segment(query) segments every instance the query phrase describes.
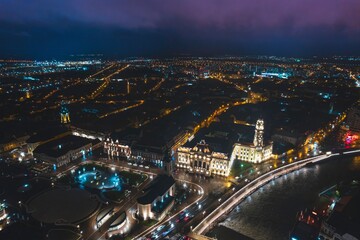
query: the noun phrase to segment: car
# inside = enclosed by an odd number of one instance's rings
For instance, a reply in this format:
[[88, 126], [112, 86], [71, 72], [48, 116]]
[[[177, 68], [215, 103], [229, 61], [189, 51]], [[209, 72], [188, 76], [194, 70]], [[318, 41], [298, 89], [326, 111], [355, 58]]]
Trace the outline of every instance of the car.
[[187, 222], [193, 218], [195, 216], [191, 215], [189, 215], [185, 217], [184, 220], [186, 222]]
[[165, 237], [175, 229], [175, 225], [173, 224], [172, 223], [170, 227], [166, 232], [165, 230], [162, 234], [162, 237]]
[[132, 165], [132, 163], [130, 162], [128, 162], [128, 165]]
[[146, 169], [149, 169], [149, 166], [145, 166]]
[[185, 218], [186, 214], [183, 210], [179, 215], [177, 219], [176, 218], [176, 222], [180, 222], [181, 221]]
[[165, 226], [166, 225], [160, 225], [157, 229], [157, 231], [161, 231]]
[[139, 167], [145, 167], [143, 165], [139, 165]]

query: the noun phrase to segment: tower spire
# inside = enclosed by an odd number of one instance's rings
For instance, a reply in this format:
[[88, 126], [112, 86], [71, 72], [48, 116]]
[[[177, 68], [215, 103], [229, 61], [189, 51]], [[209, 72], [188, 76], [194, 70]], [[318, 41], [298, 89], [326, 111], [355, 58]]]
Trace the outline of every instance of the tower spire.
[[69, 112], [68, 108], [65, 106], [65, 102], [63, 101], [61, 102], [60, 113], [60, 117], [61, 123], [70, 123], [70, 119]]
[[258, 119], [256, 123], [255, 130], [254, 140], [253, 143], [256, 148], [262, 148], [264, 145], [263, 141], [264, 127], [264, 123], [263, 119]]

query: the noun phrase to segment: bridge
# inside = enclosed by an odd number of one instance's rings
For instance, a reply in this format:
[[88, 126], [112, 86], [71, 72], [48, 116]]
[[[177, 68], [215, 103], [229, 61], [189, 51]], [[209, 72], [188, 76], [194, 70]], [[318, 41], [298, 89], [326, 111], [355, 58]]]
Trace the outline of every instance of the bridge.
[[[333, 156], [341, 155], [339, 153], [329, 153], [320, 155], [302, 160], [280, 167], [262, 175], [252, 181], [237, 191], [229, 198], [221, 204], [213, 211], [202, 220], [192, 231], [198, 235], [204, 234], [213, 227], [218, 219], [227, 214], [230, 213], [233, 208], [261, 187], [273, 180], [279, 177], [302, 168], [307, 165], [312, 163], [316, 163], [327, 159]], [[351, 151], [343, 152], [343, 154], [348, 154], [360, 152], [360, 150], [353, 150]]]

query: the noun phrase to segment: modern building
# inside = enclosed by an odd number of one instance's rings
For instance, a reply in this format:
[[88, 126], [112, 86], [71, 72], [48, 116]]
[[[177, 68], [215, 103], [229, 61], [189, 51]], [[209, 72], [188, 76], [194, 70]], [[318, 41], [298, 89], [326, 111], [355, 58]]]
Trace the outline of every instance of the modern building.
[[53, 164], [57, 167], [70, 163], [72, 161], [81, 157], [85, 158], [89, 155], [91, 155], [93, 150], [102, 146], [102, 142], [97, 139], [93, 140], [72, 135], [67, 135], [67, 136], [57, 139], [48, 142], [37, 147], [33, 152], [34, 157], [40, 160], [48, 162]]
[[144, 220], [150, 219], [154, 219], [160, 221], [164, 218], [169, 211], [170, 211], [174, 204], [175, 188], [175, 181], [173, 177], [169, 175], [165, 175], [159, 174], [153, 181], [151, 185], [144, 190], [145, 194], [137, 199], [137, 213], [140, 218]]
[[113, 235], [123, 234], [123, 230], [120, 230], [127, 224], [128, 220], [128, 219], [125, 211], [123, 211], [110, 225], [107, 231], [107, 236], [111, 237]]
[[107, 207], [105, 208], [99, 212], [96, 218], [96, 229], [100, 228], [103, 224], [105, 222], [112, 216], [113, 216], [114, 212], [114, 207]]
[[271, 158], [272, 154], [273, 146], [272, 142], [268, 143], [269, 144], [264, 144], [264, 122], [262, 119], [258, 119], [255, 126], [255, 132], [254, 139], [252, 144], [236, 143], [235, 144], [233, 149], [232, 156], [233, 157], [242, 161], [245, 161], [255, 163], [260, 163], [265, 161]]

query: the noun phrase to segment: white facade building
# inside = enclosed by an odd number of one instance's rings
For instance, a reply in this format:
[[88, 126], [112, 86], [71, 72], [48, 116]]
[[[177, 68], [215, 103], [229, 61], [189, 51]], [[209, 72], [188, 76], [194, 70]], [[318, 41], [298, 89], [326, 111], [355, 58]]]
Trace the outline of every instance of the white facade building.
[[235, 143], [232, 147], [231, 154], [227, 153], [212, 151], [210, 146], [203, 140], [198, 143], [193, 147], [185, 147], [183, 146], [178, 148], [176, 156], [176, 167], [185, 169], [190, 172], [202, 174], [209, 176], [212, 175], [229, 176], [234, 159], [256, 163], [261, 163], [271, 158], [273, 145], [271, 143], [267, 145], [264, 144], [264, 120], [258, 119], [256, 124], [253, 144], [249, 144]]
[[264, 132], [264, 122], [262, 119], [258, 119], [255, 128], [255, 133], [254, 137], [253, 144], [247, 144], [235, 143], [232, 154], [233, 158], [254, 163], [260, 163], [267, 160], [271, 158], [273, 146], [271, 141], [269, 145], [264, 145], [264, 140], [263, 136]]
[[203, 139], [202, 141], [192, 148], [184, 147], [179, 147], [177, 151], [177, 159], [176, 166], [179, 168], [184, 168], [191, 172], [203, 174], [208, 176], [212, 175], [229, 176], [231, 167], [230, 160], [228, 154], [212, 151], [209, 146]]

